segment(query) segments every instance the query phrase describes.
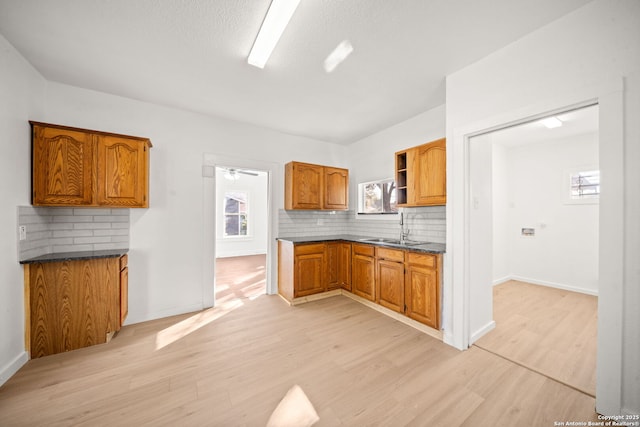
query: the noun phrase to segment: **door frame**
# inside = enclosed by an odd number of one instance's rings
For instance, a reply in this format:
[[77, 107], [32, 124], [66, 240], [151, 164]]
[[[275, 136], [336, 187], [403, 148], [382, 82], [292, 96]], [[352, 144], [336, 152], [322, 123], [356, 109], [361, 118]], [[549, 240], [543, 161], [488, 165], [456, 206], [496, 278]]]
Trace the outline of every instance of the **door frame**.
[[553, 98], [451, 129], [447, 149], [447, 164], [454, 166], [447, 168], [448, 193], [450, 202], [447, 206], [447, 247], [452, 249], [447, 251], [444, 287], [449, 296], [445, 301], [446, 320], [444, 341], [460, 349], [468, 349], [472, 335], [477, 339], [482, 335], [470, 329], [471, 313], [474, 307], [470, 298], [472, 282], [470, 275], [470, 259], [473, 255], [470, 246], [470, 214], [472, 207], [470, 187], [470, 137], [581, 106], [597, 103], [599, 107], [599, 148], [600, 166], [603, 182], [599, 213], [599, 269], [600, 273], [598, 307], [598, 315], [596, 408], [599, 413], [610, 414], [619, 414], [622, 406], [621, 398], [622, 372], [622, 325], [624, 254], [624, 88], [622, 77], [592, 86], [574, 89]]
[[273, 189], [278, 185], [283, 186], [284, 184], [279, 177], [283, 175], [281, 166], [276, 163], [237, 157], [226, 156], [208, 153], [204, 153], [202, 166], [203, 188], [203, 253], [202, 262], [203, 292], [202, 297], [203, 307], [215, 307], [215, 297], [216, 221], [216, 205], [217, 201], [215, 179], [215, 168], [233, 165], [239, 168], [255, 170], [266, 172], [268, 176], [267, 183], [267, 212], [268, 218], [266, 266], [265, 279], [266, 279], [265, 292], [269, 295], [277, 293], [277, 248], [275, 238], [278, 233], [278, 216], [277, 203], [275, 203]]

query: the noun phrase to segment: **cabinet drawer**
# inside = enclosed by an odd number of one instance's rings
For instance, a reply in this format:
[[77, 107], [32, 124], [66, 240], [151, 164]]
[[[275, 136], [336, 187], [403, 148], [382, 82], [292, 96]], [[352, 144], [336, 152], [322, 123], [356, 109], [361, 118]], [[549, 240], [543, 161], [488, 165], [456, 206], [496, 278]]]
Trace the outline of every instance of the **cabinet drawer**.
[[120, 257], [120, 265], [119, 263], [120, 270], [122, 270], [126, 267], [128, 266], [128, 256], [129, 255], [125, 254]]
[[295, 245], [295, 255], [314, 254], [323, 253], [325, 249], [325, 243], [320, 243], [316, 244]]
[[373, 245], [353, 244], [352, 246], [353, 254], [368, 256], [373, 257], [375, 253], [375, 248]]
[[407, 252], [407, 262], [410, 264], [420, 265], [431, 268], [435, 268], [437, 264], [436, 260], [438, 255], [420, 253], [412, 252]]
[[376, 257], [379, 259], [383, 259], [400, 262], [404, 262], [404, 256], [405, 252], [404, 250], [384, 248], [385, 247], [376, 247]]

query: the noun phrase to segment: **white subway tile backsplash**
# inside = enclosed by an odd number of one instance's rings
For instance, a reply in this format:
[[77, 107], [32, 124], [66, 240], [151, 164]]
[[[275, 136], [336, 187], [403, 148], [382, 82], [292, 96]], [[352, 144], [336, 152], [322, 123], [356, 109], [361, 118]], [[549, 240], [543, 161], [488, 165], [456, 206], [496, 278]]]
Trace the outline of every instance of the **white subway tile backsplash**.
[[90, 230], [105, 229], [110, 229], [112, 228], [112, 224], [108, 222], [89, 222], [85, 223], [75, 223], [73, 224], [73, 228], [77, 230], [86, 229]]
[[[370, 219], [359, 217], [352, 211], [338, 211], [334, 214], [322, 211], [288, 211], [281, 209], [279, 213], [279, 235], [290, 237], [317, 236], [347, 234], [359, 236], [369, 236], [394, 238], [399, 237], [400, 227], [398, 216], [390, 215], [388, 219]], [[446, 207], [432, 207], [408, 208], [404, 210], [405, 225], [410, 231], [409, 238], [413, 240], [427, 241], [437, 243], [446, 243]]]
[[58, 223], [73, 223], [88, 222], [92, 222], [93, 220], [93, 216], [86, 216], [64, 215], [59, 215], [57, 216], [53, 216], [53, 222]]
[[18, 225], [25, 225], [27, 229], [27, 240], [18, 241], [19, 260], [35, 257], [47, 253], [129, 248], [130, 213], [129, 209], [77, 208], [65, 208], [18, 206]]
[[55, 230], [52, 237], [80, 237], [93, 236], [94, 234], [92, 230]]
[[103, 243], [107, 243], [111, 242], [111, 237], [109, 236], [93, 236], [89, 237], [79, 237], [73, 238], [73, 244], [77, 244], [79, 245], [86, 244]]
[[75, 208], [74, 207], [72, 215], [83, 216], [89, 216], [87, 215], [94, 216], [102, 216], [111, 215], [111, 209], [97, 209], [93, 208], [89, 209], [83, 208]]

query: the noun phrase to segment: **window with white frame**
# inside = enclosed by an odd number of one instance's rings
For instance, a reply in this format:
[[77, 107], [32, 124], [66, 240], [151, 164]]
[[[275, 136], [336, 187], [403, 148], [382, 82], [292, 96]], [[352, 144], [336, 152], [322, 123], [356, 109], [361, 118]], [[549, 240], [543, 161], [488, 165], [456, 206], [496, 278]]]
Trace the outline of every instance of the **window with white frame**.
[[225, 192], [224, 207], [224, 220], [225, 224], [224, 231], [224, 237], [229, 237], [248, 236], [248, 196], [246, 192], [230, 191]]
[[588, 169], [576, 170], [569, 172], [569, 180], [568, 197], [567, 199], [569, 203], [598, 203], [600, 192], [600, 171], [594, 168], [590, 168]]
[[363, 183], [358, 184], [358, 214], [393, 214], [397, 213], [396, 190], [395, 182], [392, 178], [383, 180]]

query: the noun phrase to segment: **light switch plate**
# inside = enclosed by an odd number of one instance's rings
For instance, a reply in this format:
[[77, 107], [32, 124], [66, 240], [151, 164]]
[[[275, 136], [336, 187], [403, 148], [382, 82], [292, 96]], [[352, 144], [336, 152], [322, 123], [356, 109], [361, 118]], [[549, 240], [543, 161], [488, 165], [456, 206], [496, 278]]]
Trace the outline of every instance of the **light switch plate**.
[[26, 226], [19, 226], [19, 240], [25, 240], [27, 239], [26, 232]]

